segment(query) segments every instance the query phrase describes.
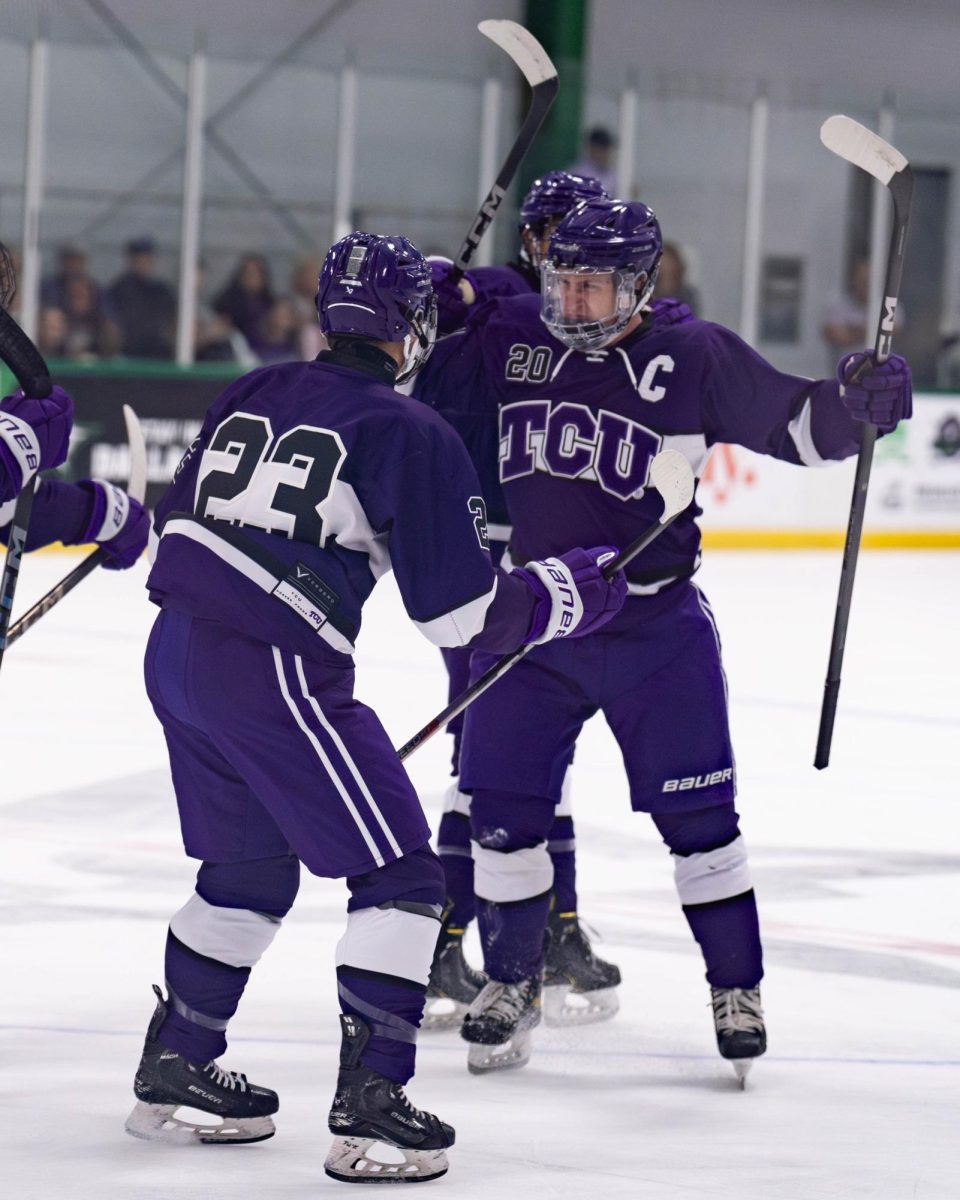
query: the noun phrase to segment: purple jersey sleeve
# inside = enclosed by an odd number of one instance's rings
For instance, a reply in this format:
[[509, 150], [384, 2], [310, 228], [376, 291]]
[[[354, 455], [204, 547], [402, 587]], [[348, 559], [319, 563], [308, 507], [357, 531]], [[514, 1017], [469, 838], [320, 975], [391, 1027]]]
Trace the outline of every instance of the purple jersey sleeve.
[[812, 380], [780, 372], [731, 331], [716, 325], [697, 323], [702, 327], [705, 347], [702, 386], [704, 430], [708, 443], [731, 442], [790, 463], [814, 466], [826, 461], [843, 459], [857, 452], [860, 431], [840, 400], [838, 383], [834, 380]]
[[[42, 479], [33, 506], [25, 550], [31, 551], [58, 541], [66, 545], [82, 544], [89, 525], [93, 506], [93, 495], [73, 484], [54, 480]], [[12, 500], [0, 506], [0, 540], [6, 545], [16, 502]]]

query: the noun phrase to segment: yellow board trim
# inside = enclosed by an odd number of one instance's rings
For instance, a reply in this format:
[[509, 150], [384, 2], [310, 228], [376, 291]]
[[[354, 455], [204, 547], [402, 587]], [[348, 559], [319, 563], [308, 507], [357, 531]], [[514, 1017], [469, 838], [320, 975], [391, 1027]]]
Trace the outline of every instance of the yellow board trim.
[[[845, 531], [834, 530], [797, 529], [793, 530], [721, 529], [705, 529], [702, 538], [704, 549], [775, 550], [814, 549], [842, 549], [845, 541]], [[868, 531], [863, 534], [861, 546], [868, 550], [903, 549], [931, 550], [960, 549], [960, 530], [947, 530], [941, 531], [904, 529]]]
[[[706, 529], [702, 531], [703, 548], [714, 550], [738, 549], [747, 550], [842, 549], [846, 532], [837, 530], [795, 529]], [[868, 550], [905, 549], [927, 550], [960, 549], [960, 530], [916, 530], [904, 529], [867, 531], [863, 534], [861, 547]], [[65, 546], [58, 541], [34, 553], [88, 553], [96, 549], [95, 543], [85, 546]]]

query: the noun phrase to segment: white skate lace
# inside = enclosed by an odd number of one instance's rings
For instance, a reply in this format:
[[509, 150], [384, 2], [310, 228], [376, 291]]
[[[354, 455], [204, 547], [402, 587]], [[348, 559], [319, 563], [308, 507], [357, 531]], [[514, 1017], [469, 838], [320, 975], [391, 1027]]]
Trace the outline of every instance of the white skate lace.
[[743, 989], [738, 988], [724, 989], [712, 989], [712, 1003], [716, 1028], [721, 1033], [750, 1032], [762, 1032], [764, 1028], [759, 988]]
[[526, 998], [519, 985], [494, 981], [489, 981], [471, 1008], [471, 1013], [493, 1014], [512, 1022], [517, 1021], [522, 1013], [526, 1003]]
[[208, 1074], [215, 1085], [232, 1090], [237, 1087], [242, 1092], [247, 1091], [247, 1080], [245, 1074], [227, 1071], [219, 1066], [218, 1062], [212, 1061], [204, 1066], [203, 1073]]

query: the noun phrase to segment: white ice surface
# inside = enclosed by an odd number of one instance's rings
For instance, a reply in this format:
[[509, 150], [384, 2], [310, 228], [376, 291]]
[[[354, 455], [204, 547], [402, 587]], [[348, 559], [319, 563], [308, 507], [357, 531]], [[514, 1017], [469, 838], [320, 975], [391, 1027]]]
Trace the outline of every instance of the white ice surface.
[[[471, 1077], [457, 1035], [424, 1036], [411, 1097], [458, 1127], [449, 1176], [432, 1187], [459, 1198], [539, 1196], [657, 1200], [956, 1200], [960, 1195], [960, 676], [960, 555], [871, 553], [861, 558], [831, 767], [819, 774], [811, 766], [840, 555], [713, 554], [701, 574], [724, 637], [739, 772], [742, 827], [751, 851], [766, 946], [765, 1004], [771, 1045], [742, 1094], [715, 1050], [701, 962], [673, 894], [670, 863], [647, 818], [629, 813], [614, 742], [600, 721], [588, 725], [578, 751], [574, 781], [582, 913], [604, 934], [601, 952], [623, 968], [622, 1011], [611, 1023], [570, 1031], [538, 1031], [531, 1065], [499, 1077]], [[280, 1091], [279, 1135], [262, 1146], [181, 1150], [134, 1141], [122, 1129], [155, 981], [161, 979], [166, 920], [191, 891], [194, 868], [182, 855], [161, 737], [142, 692], [139, 659], [153, 611], [143, 598], [144, 564], [122, 576], [99, 571], [9, 651], [0, 680], [4, 751], [0, 790], [0, 1194], [19, 1200], [229, 1200], [315, 1197], [345, 1190], [322, 1174], [338, 1039], [332, 962], [346, 898], [342, 883], [306, 878], [295, 910], [251, 980], [223, 1062]], [[398, 745], [442, 705], [444, 684], [437, 654], [406, 622], [389, 578], [368, 606], [359, 662], [359, 694], [376, 706]], [[446, 777], [447, 738], [438, 735], [409, 761], [434, 826]], [[25, 604], [69, 568], [65, 556], [34, 556], [25, 562], [19, 599]]]

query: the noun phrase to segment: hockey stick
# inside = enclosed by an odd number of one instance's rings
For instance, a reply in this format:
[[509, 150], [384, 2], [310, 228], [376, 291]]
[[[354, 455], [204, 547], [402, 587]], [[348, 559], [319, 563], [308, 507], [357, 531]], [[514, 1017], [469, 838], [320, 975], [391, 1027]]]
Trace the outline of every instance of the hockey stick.
[[[93, 571], [107, 560], [107, 554], [101, 547], [87, 556], [24, 614], [10, 629], [6, 641], [7, 646], [11, 645], [46, 613]], [[123, 410], [130, 452], [130, 467], [127, 490], [128, 495], [142, 503], [145, 497], [146, 485], [146, 451], [143, 431], [135, 411], [128, 405], [124, 405]]]
[[[6, 310], [17, 290], [11, 254], [0, 242], [0, 357], [16, 377], [26, 395], [41, 399], [49, 395], [53, 385], [46, 364], [35, 346]], [[9, 530], [7, 551], [0, 581], [0, 667], [7, 642], [7, 635], [36, 489], [40, 480], [36, 479], [22, 490], [17, 499]]]
[[520, 25], [511, 20], [484, 20], [477, 25], [481, 33], [503, 49], [522, 72], [532, 89], [531, 102], [518, 134], [490, 190], [481, 205], [454, 261], [451, 279], [455, 283], [462, 277], [476, 248], [496, 213], [518, 169], [555, 99], [559, 86], [556, 68], [536, 38]]
[[[602, 574], [608, 581], [619, 570], [625, 567], [657, 538], [688, 506], [693, 498], [695, 487], [695, 478], [689, 463], [678, 451], [669, 449], [660, 452], [650, 463], [649, 481], [664, 501], [664, 510], [659, 520], [603, 567]], [[533, 643], [528, 643], [501, 658], [397, 751], [402, 762], [420, 746], [466, 708], [533, 648]]]
[[[889, 189], [893, 205], [893, 224], [886, 265], [882, 307], [877, 326], [874, 360], [879, 365], [890, 357], [913, 189], [913, 174], [906, 158], [878, 135], [845, 115], [834, 115], [825, 121], [820, 131], [821, 143], [840, 157], [864, 170]], [[839, 693], [842, 665], [877, 427], [866, 422], [861, 427], [861, 438], [841, 570], [841, 575], [822, 706], [814, 764], [817, 770], [828, 766]], [[853, 381], [868, 368], [865, 362]]]

